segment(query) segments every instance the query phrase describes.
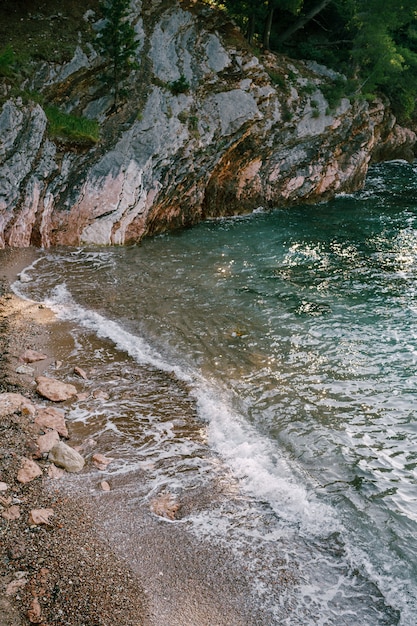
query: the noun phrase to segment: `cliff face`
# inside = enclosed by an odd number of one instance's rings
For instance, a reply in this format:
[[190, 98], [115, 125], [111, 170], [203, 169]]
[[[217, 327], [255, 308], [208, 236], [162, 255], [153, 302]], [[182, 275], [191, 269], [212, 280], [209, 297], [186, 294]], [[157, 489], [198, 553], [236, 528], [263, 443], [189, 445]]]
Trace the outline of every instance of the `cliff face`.
[[[328, 199], [336, 193], [354, 191], [362, 186], [371, 159], [412, 158], [416, 135], [398, 126], [381, 103], [375, 105], [343, 99], [332, 109], [325, 95], [337, 77], [325, 68], [267, 54], [260, 62], [245, 46], [237, 31], [219, 14], [204, 6], [136, 1], [132, 3], [135, 28], [141, 43], [138, 50], [139, 69], [131, 74], [128, 101], [115, 113], [109, 114], [111, 100], [99, 81], [100, 63], [93, 52], [78, 49], [71, 63], [61, 67], [39, 67], [29, 87], [44, 90], [69, 111], [100, 119], [103, 137], [95, 147], [81, 151], [48, 139], [46, 116], [41, 106], [9, 99], [0, 111], [0, 246], [103, 244], [122, 244], [165, 229], [193, 224], [206, 217], [242, 213], [260, 206], [283, 206]], [[176, 95], [172, 85], [181, 78], [190, 88]]]

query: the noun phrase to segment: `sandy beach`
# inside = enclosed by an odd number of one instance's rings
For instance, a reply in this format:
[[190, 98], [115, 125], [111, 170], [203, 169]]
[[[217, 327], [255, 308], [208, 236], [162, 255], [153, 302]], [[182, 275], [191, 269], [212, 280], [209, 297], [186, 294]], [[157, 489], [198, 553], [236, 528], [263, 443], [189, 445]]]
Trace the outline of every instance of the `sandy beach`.
[[[181, 503], [171, 501], [169, 494], [155, 503], [147, 498], [146, 478], [138, 470], [115, 478], [103, 489], [106, 474], [92, 463], [88, 443], [81, 446], [87, 464], [81, 473], [67, 473], [58, 481], [47, 476], [50, 462], [35, 450], [39, 430], [33, 423], [33, 417], [21, 410], [1, 418], [0, 480], [7, 484], [7, 490], [2, 493], [2, 513], [15, 503], [19, 508], [19, 518], [12, 520], [1, 518], [2, 558], [0, 569], [0, 622], [6, 626], [15, 626], [30, 623], [75, 626], [145, 625], [180, 626], [246, 626], [278, 623], [252, 602], [250, 569], [228, 549], [200, 539], [186, 529], [187, 512], [210, 506], [210, 502], [226, 496], [215, 488], [187, 495]], [[1, 279], [0, 324], [1, 332], [0, 391], [22, 394], [37, 407], [52, 404], [39, 396], [34, 379], [43, 374], [65, 380], [65, 363], [71, 363], [70, 356], [73, 344], [68, 323], [57, 320], [51, 311], [36, 303], [24, 301], [11, 292], [10, 285], [22, 269], [35, 259], [38, 250], [1, 252]], [[41, 477], [23, 485], [16, 480], [22, 458], [35, 458], [42, 471]], [[28, 349], [42, 352], [47, 358], [33, 364], [33, 374], [16, 373], [23, 352]], [[51, 523], [35, 525], [28, 521], [31, 509], [53, 509]], [[276, 584], [286, 586], [294, 580], [291, 572], [283, 566], [281, 579]], [[81, 376], [76, 390], [81, 394], [91, 393]], [[73, 437], [70, 424], [68, 445], [79, 446], [79, 434]], [[59, 404], [63, 409], [70, 401]]]

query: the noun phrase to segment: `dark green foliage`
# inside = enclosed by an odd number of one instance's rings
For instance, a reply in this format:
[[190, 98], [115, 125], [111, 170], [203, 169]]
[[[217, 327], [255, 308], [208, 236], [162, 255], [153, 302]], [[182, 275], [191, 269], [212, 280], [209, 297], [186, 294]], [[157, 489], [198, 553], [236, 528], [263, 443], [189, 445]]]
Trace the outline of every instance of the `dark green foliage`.
[[0, 76], [4, 77], [8, 77], [13, 75], [13, 71], [14, 67], [15, 59], [16, 56], [11, 46], [7, 46], [7, 47], [3, 49], [0, 53]]
[[[344, 95], [381, 94], [388, 96], [398, 117], [405, 121], [412, 116], [416, 108], [417, 86], [417, 4], [415, 0], [297, 0], [218, 0], [238, 23], [250, 41], [300, 59], [311, 59], [345, 74], [348, 80], [343, 83], [337, 81], [333, 87], [329, 86], [325, 94], [332, 109]], [[349, 78], [357, 82], [354, 90], [349, 83]]]
[[129, 21], [129, 12], [130, 0], [104, 0], [100, 5], [101, 10], [105, 21], [104, 26], [98, 34], [96, 40], [96, 47], [98, 51], [108, 62], [109, 69], [105, 73], [103, 77], [106, 83], [109, 84], [113, 92], [114, 100], [114, 108], [117, 108], [119, 99], [122, 94], [120, 83], [128, 77], [132, 69], [136, 68], [137, 64], [135, 60], [138, 44], [133, 26]]
[[323, 85], [320, 88], [328, 103], [330, 111], [334, 111], [340, 103], [341, 99], [344, 97], [349, 97], [352, 93], [352, 83], [347, 81], [341, 77], [333, 81]]
[[184, 75], [181, 75], [179, 79], [169, 84], [169, 88], [171, 92], [175, 95], [179, 95], [181, 93], [186, 93], [190, 88], [190, 86]]

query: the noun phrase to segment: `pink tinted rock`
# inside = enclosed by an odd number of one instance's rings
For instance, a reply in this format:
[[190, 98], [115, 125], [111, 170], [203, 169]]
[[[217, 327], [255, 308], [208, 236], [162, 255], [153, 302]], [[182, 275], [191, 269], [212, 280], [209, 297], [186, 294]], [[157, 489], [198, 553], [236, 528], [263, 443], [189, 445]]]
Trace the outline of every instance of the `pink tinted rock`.
[[35, 419], [35, 424], [36, 424], [43, 428], [47, 428], [55, 430], [63, 437], [66, 438], [69, 436], [64, 417], [65, 413], [62, 409], [58, 409], [53, 407], [44, 408], [38, 409]]
[[37, 385], [37, 392], [48, 399], [55, 402], [59, 402], [67, 400], [77, 395], [77, 389], [73, 385], [59, 381], [59, 380], [47, 377], [41, 376], [36, 379]]
[[13, 521], [19, 518], [20, 516], [20, 507], [17, 505], [13, 505], [1, 513], [3, 518], [9, 521]]
[[25, 457], [22, 461], [22, 465], [18, 472], [17, 476], [17, 480], [22, 483], [25, 484], [29, 482], [42, 475], [42, 471], [38, 464], [34, 461]]
[[38, 437], [37, 442], [41, 454], [47, 453], [60, 441], [58, 432], [55, 430], [51, 430], [44, 434]]
[[24, 396], [20, 394], [16, 393], [0, 393], [0, 418], [10, 415], [14, 413], [19, 412], [29, 415], [34, 415], [36, 410], [34, 405]]
[[86, 380], [88, 379], [87, 373], [80, 367], [76, 366], [74, 369], [74, 373], [82, 378]]
[[20, 360], [26, 363], [31, 363], [36, 362], [47, 359], [48, 357], [44, 354], [36, 351], [34, 350], [28, 349], [20, 356]]
[[43, 524], [47, 525], [51, 525], [49, 518], [54, 515], [54, 511], [50, 508], [44, 509], [34, 509], [30, 511], [29, 518], [29, 525], [39, 525]]
[[98, 469], [102, 470], [106, 469], [108, 465], [112, 462], [113, 459], [105, 457], [104, 455], [97, 453], [96, 453], [92, 456], [92, 460], [94, 464]]
[[53, 464], [51, 464], [48, 468], [47, 472], [50, 479], [59, 479], [63, 477], [65, 473], [64, 469], [60, 468]]

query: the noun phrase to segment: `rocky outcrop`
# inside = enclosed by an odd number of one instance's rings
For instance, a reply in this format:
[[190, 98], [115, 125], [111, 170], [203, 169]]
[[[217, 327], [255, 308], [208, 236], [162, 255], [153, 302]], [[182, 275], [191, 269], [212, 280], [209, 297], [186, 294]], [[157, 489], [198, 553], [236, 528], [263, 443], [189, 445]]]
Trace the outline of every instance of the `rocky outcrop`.
[[100, 63], [94, 54], [77, 50], [72, 62], [64, 67], [44, 68], [34, 75], [32, 88], [43, 89], [70, 111], [101, 120], [102, 138], [99, 144], [87, 150], [52, 141], [48, 136], [46, 116], [41, 106], [10, 100], [4, 104], [0, 114], [0, 246], [15, 246], [67, 244], [121, 244], [140, 240], [144, 235], [191, 224], [207, 217], [248, 212], [259, 206], [286, 206], [332, 198], [337, 192], [353, 192], [363, 184], [371, 158], [412, 157], [416, 139], [414, 133], [398, 127], [381, 102], [374, 106], [344, 98], [333, 106], [326, 95], [333, 82], [342, 78], [320, 66], [268, 55], [259, 60], [245, 45], [238, 31], [218, 13], [203, 5], [143, 3], [137, 0], [132, 5], [134, 25], [140, 42], [138, 53], [139, 68], [130, 76], [128, 101], [111, 115], [111, 100], [98, 79]]

